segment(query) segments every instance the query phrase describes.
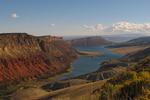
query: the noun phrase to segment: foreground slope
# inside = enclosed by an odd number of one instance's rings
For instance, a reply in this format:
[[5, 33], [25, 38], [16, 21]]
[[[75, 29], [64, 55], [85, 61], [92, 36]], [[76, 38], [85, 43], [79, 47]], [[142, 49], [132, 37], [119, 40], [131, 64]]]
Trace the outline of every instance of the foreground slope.
[[[31, 89], [29, 90], [21, 90], [13, 94], [11, 100], [98, 100], [99, 95], [95, 95], [94, 90], [101, 88], [106, 81], [106, 80], [102, 81], [99, 81], [91, 83], [89, 83], [78, 85], [73, 86], [58, 90], [50, 92], [47, 92], [41, 89], [32, 89], [33, 92], [31, 94]], [[32, 95], [36, 93], [37, 93], [36, 95]], [[38, 91], [39, 93], [36, 92]]]
[[5, 85], [6, 83], [17, 82], [24, 80], [29, 80], [43, 77], [56, 75], [56, 74], [64, 72], [70, 65], [70, 64], [75, 57], [76, 57], [75, 52], [71, 47], [71, 46], [61, 39], [56, 37], [47, 36], [39, 37], [32, 36], [25, 33], [9, 33], [7, 34], [0, 34], [0, 85]]
[[129, 66], [127, 72], [122, 73], [119, 75], [111, 79], [107, 82], [104, 85], [99, 92], [100, 96], [100, 100], [149, 100], [150, 98], [150, 57], [147, 57], [140, 61]]

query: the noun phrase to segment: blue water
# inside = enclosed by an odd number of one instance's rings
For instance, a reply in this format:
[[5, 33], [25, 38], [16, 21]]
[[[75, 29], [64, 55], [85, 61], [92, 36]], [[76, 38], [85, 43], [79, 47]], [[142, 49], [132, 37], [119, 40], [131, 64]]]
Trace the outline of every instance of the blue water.
[[94, 51], [98, 51], [102, 53], [102, 55], [97, 57], [92, 57], [82, 56], [75, 60], [72, 65], [72, 70], [71, 72], [64, 75], [63, 74], [63, 78], [73, 77], [76, 76], [84, 74], [95, 71], [99, 68], [100, 68], [100, 63], [107, 60], [112, 59], [119, 58], [123, 56], [124, 55], [116, 54], [110, 51], [106, 48], [102, 46], [97, 46], [99, 47], [74, 47], [78, 50]]

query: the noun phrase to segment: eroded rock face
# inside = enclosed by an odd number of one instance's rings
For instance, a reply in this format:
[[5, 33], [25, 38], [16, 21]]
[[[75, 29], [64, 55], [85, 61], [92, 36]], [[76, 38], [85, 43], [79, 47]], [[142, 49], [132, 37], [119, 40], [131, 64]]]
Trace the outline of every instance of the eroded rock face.
[[0, 34], [0, 85], [7, 84], [5, 83], [17, 82], [17, 81], [33, 79], [43, 77], [56, 75], [57, 74], [65, 71], [69, 66], [72, 61], [76, 58], [76, 54], [74, 49], [71, 48], [71, 46], [61, 39], [56, 37], [53, 39], [49, 36], [37, 37], [29, 35], [25, 33], [10, 33], [6, 34]]

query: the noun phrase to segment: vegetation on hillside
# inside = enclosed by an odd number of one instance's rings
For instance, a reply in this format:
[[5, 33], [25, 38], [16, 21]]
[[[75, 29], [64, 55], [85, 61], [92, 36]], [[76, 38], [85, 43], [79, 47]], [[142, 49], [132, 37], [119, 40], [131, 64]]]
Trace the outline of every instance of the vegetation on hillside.
[[105, 84], [102, 88], [100, 92], [100, 100], [149, 100], [150, 98], [150, 57], [148, 57], [144, 59], [131, 66], [130, 67], [127, 72], [122, 73], [119, 75], [111, 79], [107, 82]]

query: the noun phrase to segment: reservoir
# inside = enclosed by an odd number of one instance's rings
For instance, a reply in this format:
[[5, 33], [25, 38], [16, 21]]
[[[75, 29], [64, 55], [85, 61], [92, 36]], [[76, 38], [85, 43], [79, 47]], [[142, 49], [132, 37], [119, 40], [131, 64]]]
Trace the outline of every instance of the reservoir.
[[97, 46], [95, 47], [74, 47], [78, 50], [89, 51], [98, 51], [102, 53], [102, 55], [100, 56], [94, 57], [82, 56], [77, 59], [72, 63], [72, 67], [71, 72], [67, 73], [62, 76], [62, 78], [65, 78], [72, 77], [84, 74], [95, 71], [99, 68], [100, 68], [100, 66], [101, 62], [112, 59], [114, 59], [122, 57], [124, 55], [117, 54], [110, 51], [106, 48], [103, 46]]

